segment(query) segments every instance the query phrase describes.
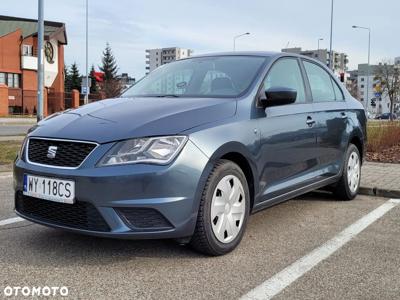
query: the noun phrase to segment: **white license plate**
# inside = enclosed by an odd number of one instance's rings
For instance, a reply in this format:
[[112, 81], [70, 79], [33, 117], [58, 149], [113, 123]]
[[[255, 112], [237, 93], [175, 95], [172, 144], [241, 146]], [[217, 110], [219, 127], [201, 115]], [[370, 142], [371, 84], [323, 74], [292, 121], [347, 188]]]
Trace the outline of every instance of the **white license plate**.
[[73, 204], [75, 199], [75, 183], [74, 181], [51, 178], [30, 175], [24, 174], [23, 194], [29, 196], [33, 197], [61, 203]]

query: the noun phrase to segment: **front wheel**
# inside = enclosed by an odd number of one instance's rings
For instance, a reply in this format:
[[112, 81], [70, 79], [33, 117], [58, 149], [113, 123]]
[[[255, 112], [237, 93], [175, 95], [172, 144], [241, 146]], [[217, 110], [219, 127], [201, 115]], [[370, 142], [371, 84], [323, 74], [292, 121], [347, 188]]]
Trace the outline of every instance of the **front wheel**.
[[250, 209], [250, 198], [248, 186], [245, 176], [239, 166], [232, 162], [227, 160], [219, 160], [210, 174], [203, 192], [200, 204], [195, 232], [191, 239], [190, 244], [194, 249], [205, 254], [212, 255], [221, 255], [232, 251], [240, 242], [244, 233]]
[[361, 159], [360, 154], [358, 148], [354, 144], [350, 144], [346, 152], [344, 165], [342, 175], [334, 191], [335, 195], [342, 200], [351, 200], [355, 198], [358, 193], [360, 185], [361, 177]]

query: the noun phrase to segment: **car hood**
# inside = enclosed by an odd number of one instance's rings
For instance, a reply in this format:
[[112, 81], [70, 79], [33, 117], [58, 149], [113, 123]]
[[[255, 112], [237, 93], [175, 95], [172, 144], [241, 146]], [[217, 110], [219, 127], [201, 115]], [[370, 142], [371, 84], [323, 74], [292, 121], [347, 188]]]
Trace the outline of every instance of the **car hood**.
[[45, 119], [29, 132], [30, 136], [91, 141], [102, 143], [132, 138], [150, 136], [173, 135], [192, 128], [233, 116], [236, 111], [236, 101], [232, 99], [210, 98], [155, 98], [144, 97], [140, 98], [122, 98], [105, 100], [92, 103]]

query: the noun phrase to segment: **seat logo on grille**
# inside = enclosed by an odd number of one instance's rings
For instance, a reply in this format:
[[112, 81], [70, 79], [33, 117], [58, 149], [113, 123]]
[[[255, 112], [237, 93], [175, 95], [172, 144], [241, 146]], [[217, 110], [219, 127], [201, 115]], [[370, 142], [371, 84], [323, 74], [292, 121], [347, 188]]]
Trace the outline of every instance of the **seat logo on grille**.
[[48, 147], [47, 156], [48, 158], [53, 159], [57, 156], [56, 155], [58, 147], [56, 146], [50, 146]]

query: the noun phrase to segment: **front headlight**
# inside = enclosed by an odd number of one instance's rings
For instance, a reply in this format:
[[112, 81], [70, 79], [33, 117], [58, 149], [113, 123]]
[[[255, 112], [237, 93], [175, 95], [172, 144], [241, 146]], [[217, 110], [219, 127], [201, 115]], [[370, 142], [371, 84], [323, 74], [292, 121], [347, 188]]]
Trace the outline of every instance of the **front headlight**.
[[98, 166], [104, 166], [125, 164], [140, 163], [167, 164], [173, 160], [184, 146], [187, 140], [187, 136], [167, 136], [163, 137], [140, 138], [127, 140], [119, 142], [110, 149], [103, 158], [99, 161]]

